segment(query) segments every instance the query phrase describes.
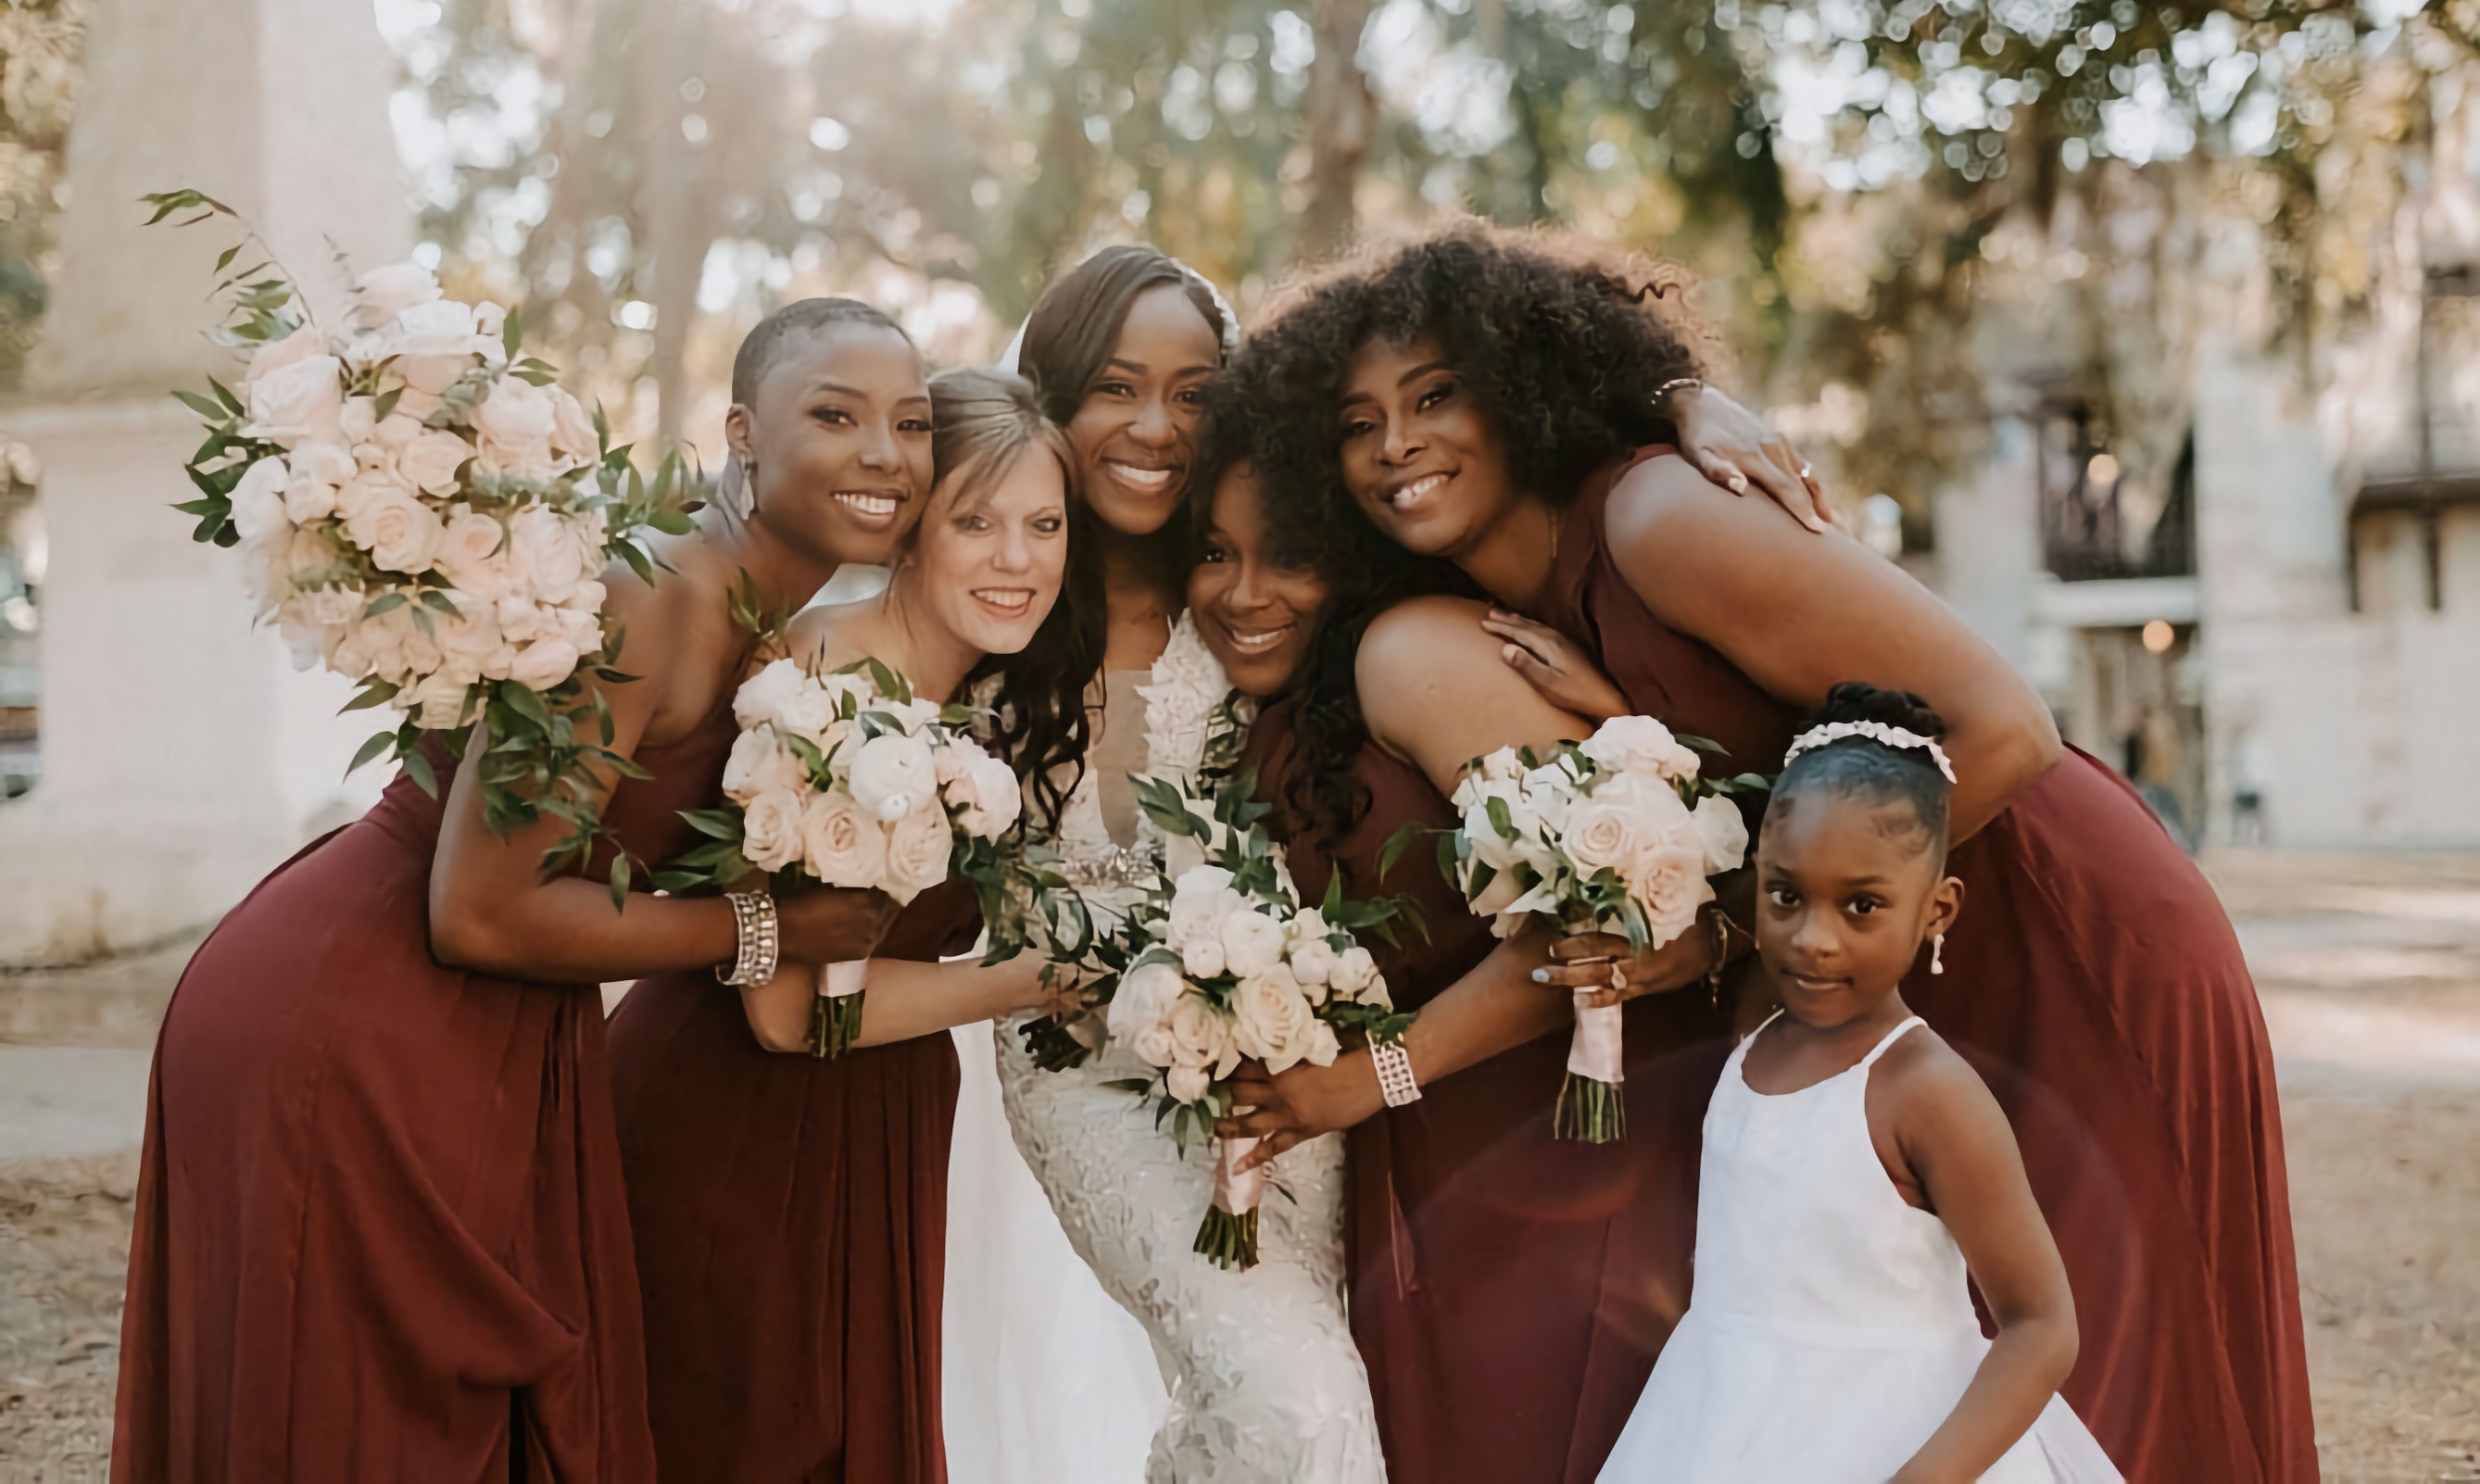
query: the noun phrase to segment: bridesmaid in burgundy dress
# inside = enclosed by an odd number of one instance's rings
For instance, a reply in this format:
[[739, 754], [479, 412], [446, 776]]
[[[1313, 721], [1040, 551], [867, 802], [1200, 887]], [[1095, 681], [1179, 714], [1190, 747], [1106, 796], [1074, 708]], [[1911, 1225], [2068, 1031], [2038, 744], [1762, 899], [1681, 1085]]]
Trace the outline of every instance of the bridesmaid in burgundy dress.
[[[953, 879], [906, 907], [870, 964], [859, 1047], [831, 1060], [810, 1054], [815, 970], [802, 963], [736, 995], [699, 969], [646, 978], [630, 990], [610, 1025], [613, 1076], [646, 1320], [650, 1411], [663, 1479], [757, 1484], [852, 1480], [883, 1484], [937, 1484], [946, 1477], [940, 1429], [940, 1333], [948, 1160], [960, 1071], [949, 1027], [1048, 1005], [1038, 953], [991, 967], [935, 962], [970, 947], [979, 922], [971, 889]], [[1100, 663], [1101, 616], [1060, 597], [1070, 568], [1068, 444], [1017, 377], [967, 370], [933, 379], [937, 483], [881, 595], [804, 613], [787, 636], [791, 653], [828, 669], [874, 657], [908, 678], [920, 696], [947, 700], [981, 675], [999, 676], [998, 695], [1079, 695]], [[1084, 738], [1075, 713], [1046, 707], [1020, 755], [1041, 774], [1079, 763]]]
[[[1314, 900], [1338, 869], [1351, 896], [1411, 896], [1429, 928], [1371, 942], [1398, 1006], [1421, 1011], [1403, 1045], [1425, 1094], [1348, 1132], [1350, 1319], [1375, 1390], [1383, 1449], [1392, 1478], [1551, 1478], [1563, 1464], [1587, 1355], [1581, 1345], [1619, 1199], [1598, 1150], [1552, 1141], [1549, 1113], [1563, 1071], [1564, 1044], [1542, 1038], [1459, 1072], [1451, 1059], [1455, 1016], [1477, 1000], [1550, 1031], [1566, 1012], [1529, 978], [1549, 960], [1539, 939], [1500, 944], [1429, 862], [1428, 840], [1381, 879], [1380, 854], [1401, 827], [1452, 828], [1456, 817], [1440, 792], [1487, 733], [1512, 728], [1543, 744], [1588, 732], [1498, 663], [1475, 601], [1425, 594], [1464, 585], [1456, 572], [1349, 531], [1270, 530], [1245, 452], [1247, 409], [1220, 407], [1187, 600], [1201, 637], [1239, 689], [1264, 700], [1247, 756], [1300, 888]], [[1281, 1085], [1253, 1068], [1242, 1072], [1237, 1102], [1280, 1101]], [[1269, 1116], [1267, 1159], [1298, 1142], [1299, 1133]], [[1503, 1284], [1435, 1283], [1433, 1275], [1509, 1274]], [[1373, 1096], [1378, 1083], [1362, 1052], [1352, 1058]], [[1228, 1133], [1257, 1132], [1258, 1117], [1228, 1120]]]
[[[281, 866], [222, 922], [184, 973], [158, 1042], [132, 1250], [112, 1477], [120, 1481], [653, 1479], [637, 1288], [607, 1076], [599, 982], [669, 969], [701, 970], [736, 953], [734, 915], [726, 903], [635, 896], [621, 912], [595, 879], [542, 879], [536, 867], [556, 821], [500, 840], [486, 829], [471, 758], [441, 803], [400, 778], [373, 810]], [[929, 402], [918, 352], [891, 320], [851, 301], [806, 301], [772, 316], [742, 349], [729, 428], [753, 494], [727, 499], [662, 553], [673, 571], [651, 588], [616, 567], [604, 577], [629, 638], [617, 665], [643, 679], [608, 691], [619, 752], [652, 776], [609, 789], [603, 818], [631, 852], [658, 859], [683, 842], [678, 809], [709, 799], [735, 731], [729, 702], [750, 642], [728, 622], [728, 595], [746, 574], [769, 602], [799, 605], [845, 560], [875, 561], [917, 514], [930, 477]], [[821, 893], [782, 909], [787, 949], [824, 958], [867, 953], [893, 906], [875, 893]]]
[[[1580, 713], [1640, 712], [1723, 744], [1729, 767], [1776, 771], [1797, 714], [1848, 676], [1921, 693], [1953, 721], [1957, 873], [1974, 906], [1944, 948], [1950, 974], [1908, 982], [1911, 1003], [1982, 1069], [2012, 1120], [2076, 1292], [2083, 1357], [2063, 1393], [2133, 1480], [2302, 1480], [2317, 1474], [2277, 1106], [2267, 1033], [2235, 937], [2210, 889], [2119, 779], [2058, 742], [2045, 709], [1999, 658], [1907, 576], [1838, 535], [1806, 535], [1755, 503], [1727, 499], [1668, 447], [1661, 392], [1697, 369], [1694, 353], [1637, 273], [1557, 242], [1462, 226], [1315, 289], [1252, 347], [1267, 369], [1255, 382], [1288, 428], [1270, 489], [1329, 514], [1343, 491], [1370, 523], [1410, 551], [1448, 557], [1523, 619], [1492, 621], [1530, 676]], [[1685, 1254], [1677, 1244], [1673, 1140], [1643, 1140], [1636, 1122], [1615, 1152], [1643, 1180], [1614, 1243], [1568, 1477], [1591, 1478], [1665, 1337]], [[1628, 996], [1701, 978], [1711, 938], [1699, 932], [1624, 970]], [[1612, 984], [1611, 940], [1583, 939], [1552, 982]], [[1630, 1007], [1631, 1099], [1646, 1093], [1671, 1047], [1642, 1032]]]

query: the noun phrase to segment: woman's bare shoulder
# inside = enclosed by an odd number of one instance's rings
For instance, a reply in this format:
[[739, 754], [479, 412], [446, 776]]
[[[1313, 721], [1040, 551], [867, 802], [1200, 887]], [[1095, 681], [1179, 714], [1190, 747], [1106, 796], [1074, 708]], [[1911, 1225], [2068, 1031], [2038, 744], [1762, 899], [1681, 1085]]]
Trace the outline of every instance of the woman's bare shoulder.
[[1488, 607], [1471, 599], [1440, 595], [1405, 600], [1370, 622], [1356, 655], [1355, 678], [1364, 716], [1371, 731], [1394, 752], [1421, 754], [1431, 750], [1425, 743], [1444, 739], [1457, 762], [1504, 745], [1548, 742], [1569, 734], [1584, 735], [1574, 720], [1546, 701], [1502, 657], [1502, 642], [1480, 626]]
[[814, 606], [797, 615], [786, 629], [786, 647], [791, 657], [813, 669], [833, 669], [867, 657], [865, 630], [867, 618], [877, 610], [873, 599], [862, 599], [854, 602]]

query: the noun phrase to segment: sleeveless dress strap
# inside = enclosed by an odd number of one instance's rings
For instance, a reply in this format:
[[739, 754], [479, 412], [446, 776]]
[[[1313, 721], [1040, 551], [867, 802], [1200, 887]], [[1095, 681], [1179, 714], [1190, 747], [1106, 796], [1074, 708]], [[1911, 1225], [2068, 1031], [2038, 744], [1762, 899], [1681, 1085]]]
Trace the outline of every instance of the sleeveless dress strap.
[[1914, 1027], [1925, 1024], [1920, 1016], [1914, 1015], [1905, 1020], [1887, 1034], [1857, 1065], [1861, 1068], [1871, 1067], [1894, 1044]]

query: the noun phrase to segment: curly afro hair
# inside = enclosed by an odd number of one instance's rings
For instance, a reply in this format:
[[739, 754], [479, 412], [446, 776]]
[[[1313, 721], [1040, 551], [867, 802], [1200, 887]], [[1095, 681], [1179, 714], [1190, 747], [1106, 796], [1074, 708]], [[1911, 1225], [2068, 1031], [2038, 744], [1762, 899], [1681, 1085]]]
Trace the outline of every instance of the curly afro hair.
[[1685, 308], [1683, 274], [1556, 232], [1465, 221], [1430, 232], [1407, 245], [1345, 261], [1289, 291], [1273, 321], [1254, 333], [1227, 374], [1267, 432], [1259, 466], [1286, 528], [1321, 543], [1340, 517], [1338, 400], [1347, 363], [1372, 338], [1400, 344], [1434, 338], [1469, 396], [1495, 421], [1506, 442], [1515, 488], [1557, 506], [1572, 500], [1591, 472], [1636, 447], [1673, 438], [1675, 432], [1652, 395], [1668, 380], [1703, 375], [1711, 336]]

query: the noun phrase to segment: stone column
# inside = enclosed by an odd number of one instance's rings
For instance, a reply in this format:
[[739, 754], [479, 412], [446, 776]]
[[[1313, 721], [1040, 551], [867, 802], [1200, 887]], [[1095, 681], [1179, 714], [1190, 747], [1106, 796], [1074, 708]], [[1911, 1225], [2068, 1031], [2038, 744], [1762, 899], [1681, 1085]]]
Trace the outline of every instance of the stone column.
[[143, 228], [142, 192], [193, 186], [250, 216], [323, 315], [335, 312], [349, 271], [399, 260], [412, 246], [412, 204], [386, 112], [396, 73], [367, 0], [97, 0], [87, 44], [88, 74], [70, 144], [57, 291], [25, 394], [0, 412], [0, 425], [39, 450], [52, 557], [44, 604], [41, 781], [29, 796], [0, 804], [0, 964], [60, 963], [128, 950], [207, 925], [309, 836], [366, 804], [379, 780], [342, 777], [354, 747], [375, 725], [333, 715], [348, 689], [332, 677], [296, 675], [273, 634], [255, 631], [232, 554], [190, 543], [186, 518], [166, 507], [192, 495], [179, 465], [199, 434], [168, 390], [236, 372], [237, 358], [208, 341], [213, 259], [233, 238], [224, 224]]

